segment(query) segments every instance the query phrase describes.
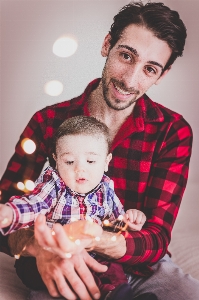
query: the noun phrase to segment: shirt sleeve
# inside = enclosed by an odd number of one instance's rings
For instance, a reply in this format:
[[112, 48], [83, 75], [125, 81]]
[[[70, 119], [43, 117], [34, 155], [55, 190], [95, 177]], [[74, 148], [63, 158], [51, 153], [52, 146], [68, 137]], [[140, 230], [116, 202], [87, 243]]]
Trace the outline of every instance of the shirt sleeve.
[[[21, 195], [25, 193], [17, 188], [17, 182], [23, 182], [27, 179], [31, 180], [34, 182], [39, 176], [48, 156], [48, 152], [46, 149], [45, 141], [45, 137], [49, 133], [47, 132], [48, 128], [44, 118], [45, 110], [35, 113], [29, 122], [27, 126], [21, 135], [19, 140], [15, 148], [14, 154], [11, 158], [3, 175], [0, 182], [0, 193], [1, 191], [0, 200], [2, 203], [6, 203], [12, 195]], [[30, 139], [35, 142], [36, 146], [36, 150], [31, 154], [26, 154], [22, 147], [22, 141], [26, 138]]]
[[124, 232], [123, 235], [125, 236], [127, 248], [125, 256], [116, 261], [132, 265], [150, 265], [156, 262], [166, 254], [168, 246], [170, 242], [172, 229], [178, 213], [182, 197], [187, 183], [189, 163], [191, 154], [192, 142], [192, 131], [190, 127], [183, 118], [173, 123], [168, 130], [156, 156], [153, 163], [144, 202], [144, 212], [147, 216], [147, 220], [141, 231]]
[[108, 193], [107, 191], [108, 205], [110, 209], [111, 207], [109, 217], [109, 221], [113, 221], [117, 219], [119, 216], [120, 215], [124, 215], [124, 211], [123, 206], [116, 194], [114, 190], [114, 184], [113, 180], [110, 180], [109, 184]]
[[38, 179], [34, 190], [28, 195], [19, 196], [15, 196], [11, 197], [9, 201], [6, 205], [10, 206], [13, 211], [13, 221], [11, 225], [7, 228], [1, 230], [2, 234], [5, 235], [9, 234], [19, 229], [32, 226], [36, 218], [40, 214], [44, 214], [44, 215], [50, 211], [52, 207], [56, 206], [56, 194], [55, 181], [53, 177], [53, 173], [52, 168], [49, 167], [42, 173]]

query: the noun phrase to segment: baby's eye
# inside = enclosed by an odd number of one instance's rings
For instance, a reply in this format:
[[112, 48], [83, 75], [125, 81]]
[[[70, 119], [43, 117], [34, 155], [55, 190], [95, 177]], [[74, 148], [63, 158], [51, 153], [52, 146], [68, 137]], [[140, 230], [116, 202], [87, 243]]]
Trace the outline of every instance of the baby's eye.
[[68, 165], [71, 165], [75, 162], [73, 161], [66, 161], [67, 166]]
[[91, 160], [87, 160], [88, 163], [91, 164], [95, 163], [95, 161]]

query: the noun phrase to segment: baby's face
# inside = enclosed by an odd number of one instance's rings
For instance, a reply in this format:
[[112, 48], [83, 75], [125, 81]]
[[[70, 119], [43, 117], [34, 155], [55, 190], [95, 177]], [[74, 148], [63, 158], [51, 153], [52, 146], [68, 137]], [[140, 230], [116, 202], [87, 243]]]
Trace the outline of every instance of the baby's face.
[[68, 135], [70, 136], [65, 136], [59, 139], [56, 146], [56, 163], [57, 169], [61, 177], [67, 186], [72, 190], [79, 193], [87, 193], [93, 189], [98, 185], [102, 178], [104, 171], [107, 171], [109, 162], [111, 159], [111, 154], [107, 155], [107, 145], [103, 137], [84, 135]]

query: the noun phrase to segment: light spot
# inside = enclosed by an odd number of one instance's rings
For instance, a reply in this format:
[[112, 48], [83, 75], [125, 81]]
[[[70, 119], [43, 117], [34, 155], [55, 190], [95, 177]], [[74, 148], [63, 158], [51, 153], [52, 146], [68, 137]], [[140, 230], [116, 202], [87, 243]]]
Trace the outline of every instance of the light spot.
[[68, 57], [72, 55], [76, 52], [78, 45], [76, 39], [74, 37], [64, 36], [57, 39], [53, 45], [53, 53], [59, 57]]
[[25, 187], [24, 183], [20, 182], [19, 183], [18, 181], [17, 186], [18, 189], [23, 191], [25, 188]]
[[70, 253], [65, 253], [65, 257], [67, 258], [71, 258], [72, 256], [72, 254]]
[[117, 240], [116, 236], [112, 236], [111, 239], [111, 241], [116, 241]]
[[30, 180], [26, 180], [25, 183], [25, 188], [30, 191], [34, 190], [35, 186], [34, 182]]
[[36, 144], [30, 139], [26, 138], [22, 140], [21, 145], [24, 151], [28, 154], [32, 154], [36, 149]]
[[60, 96], [58, 95], [62, 94], [63, 90], [63, 85], [60, 81], [56, 80], [54, 80], [47, 82], [44, 86], [44, 90], [47, 95], [54, 96]]

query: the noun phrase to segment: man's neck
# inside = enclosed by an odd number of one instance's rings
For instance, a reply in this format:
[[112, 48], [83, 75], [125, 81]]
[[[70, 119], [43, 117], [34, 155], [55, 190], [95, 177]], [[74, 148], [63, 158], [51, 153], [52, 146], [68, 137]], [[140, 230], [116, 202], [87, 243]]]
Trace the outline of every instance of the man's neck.
[[134, 105], [130, 107], [123, 110], [116, 110], [108, 106], [103, 96], [102, 86], [101, 81], [98, 86], [91, 94], [89, 98], [89, 102], [88, 107], [89, 105], [89, 111], [91, 115], [92, 116], [96, 118], [105, 124], [109, 128], [112, 140], [114, 138], [121, 126], [133, 111]]

